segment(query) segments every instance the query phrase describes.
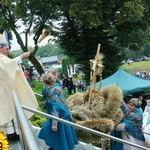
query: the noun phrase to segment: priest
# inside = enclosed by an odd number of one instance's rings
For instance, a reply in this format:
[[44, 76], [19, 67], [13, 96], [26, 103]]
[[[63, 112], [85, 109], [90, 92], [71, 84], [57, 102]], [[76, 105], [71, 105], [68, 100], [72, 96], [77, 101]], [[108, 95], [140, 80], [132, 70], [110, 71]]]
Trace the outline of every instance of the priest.
[[[7, 135], [9, 140], [14, 139], [19, 139], [19, 135], [16, 118], [16, 114], [12, 93], [13, 89], [16, 92], [21, 104], [34, 109], [37, 109], [38, 105], [37, 101], [33, 92], [24, 75], [23, 71], [21, 67], [22, 60], [27, 58], [29, 57], [31, 53], [30, 52], [26, 52], [19, 56], [13, 59], [8, 58], [9, 50], [9, 45], [7, 36], [5, 30], [4, 33], [0, 35], [0, 130], [4, 131]], [[28, 112], [24, 111], [27, 118], [28, 120], [32, 115], [33, 117], [33, 113]]]

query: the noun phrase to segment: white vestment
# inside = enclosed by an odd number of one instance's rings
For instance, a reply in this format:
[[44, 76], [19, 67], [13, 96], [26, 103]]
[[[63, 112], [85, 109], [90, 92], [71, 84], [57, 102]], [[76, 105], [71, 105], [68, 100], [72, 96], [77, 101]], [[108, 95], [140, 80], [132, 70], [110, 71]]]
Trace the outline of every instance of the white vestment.
[[148, 108], [148, 105], [146, 105], [144, 110], [143, 117], [143, 129], [145, 140], [146, 143], [147, 141], [150, 145], [150, 125], [149, 120], [148, 120], [150, 116], [150, 112], [148, 110], [149, 106]]
[[[13, 101], [12, 91], [15, 90], [17, 94], [21, 104], [34, 109], [37, 109], [38, 105], [37, 101], [34, 94], [25, 77], [21, 67], [17, 62], [15, 59], [11, 59], [1, 53], [0, 54], [0, 126], [3, 126], [9, 122], [16, 117], [14, 104]], [[33, 117], [33, 113], [26, 111], [24, 111], [27, 118], [28, 120], [32, 115]]]

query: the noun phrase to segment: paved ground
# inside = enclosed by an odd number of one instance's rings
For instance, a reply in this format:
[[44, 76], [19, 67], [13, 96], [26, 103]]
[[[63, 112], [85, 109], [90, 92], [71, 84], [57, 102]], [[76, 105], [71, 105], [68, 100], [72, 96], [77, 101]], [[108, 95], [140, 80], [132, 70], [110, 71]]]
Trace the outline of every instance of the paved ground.
[[[96, 148], [95, 148], [90, 144], [88, 144], [80, 142], [78, 145], [77, 144], [74, 150], [100, 150], [102, 149]], [[20, 141], [14, 141], [9, 143], [10, 147], [9, 150], [22, 150], [21, 143]], [[48, 146], [47, 146], [43, 143], [42, 147], [43, 148], [39, 147], [39, 150], [48, 150]]]
[[[33, 133], [37, 142], [39, 149], [40, 150], [48, 150], [49, 147], [46, 145], [44, 141], [37, 138], [37, 135], [39, 131], [39, 128], [35, 128], [34, 126], [33, 131]], [[78, 146], [77, 144], [74, 150], [102, 150], [99, 148], [93, 147], [93, 145], [81, 142], [79, 142]], [[8, 149], [11, 150], [22, 150], [21, 143], [20, 141], [9, 141], [10, 148]]]

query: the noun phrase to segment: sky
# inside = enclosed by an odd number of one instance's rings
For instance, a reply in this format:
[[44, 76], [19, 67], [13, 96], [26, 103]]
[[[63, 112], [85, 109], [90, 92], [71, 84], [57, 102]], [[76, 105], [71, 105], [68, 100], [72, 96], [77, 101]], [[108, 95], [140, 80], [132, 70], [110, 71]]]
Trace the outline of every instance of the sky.
[[[15, 35], [12, 31], [12, 37], [11, 44], [12, 42], [11, 47], [11, 51], [16, 50], [17, 50], [21, 49], [18, 43], [17, 44], [17, 40]], [[21, 35], [20, 35], [23, 41], [24, 42], [25, 42], [24, 37], [24, 35], [22, 32], [25, 30], [25, 26], [23, 25], [21, 21], [18, 21], [18, 25], [20, 25], [20, 26], [17, 31], [19, 32], [17, 33], [22, 33]], [[48, 41], [50, 38], [53, 39], [53, 37], [49, 35], [50, 36], [48, 36], [39, 43], [38, 46], [43, 46], [49, 43], [48, 42]], [[28, 46], [31, 47], [29, 46], [34, 47], [35, 46], [34, 43], [33, 39], [34, 35], [32, 35], [28, 37]], [[57, 27], [57, 23], [59, 24], [59, 22], [58, 22], [56, 23], [55, 24]]]
[[[14, 33], [12, 33], [12, 37], [11, 44], [12, 42], [11, 47], [11, 51], [21, 49], [18, 43], [17, 44], [17, 40], [16, 37]], [[28, 45], [33, 46], [33, 42], [30, 40], [29, 39], [30, 43], [30, 44]], [[23, 37], [22, 36], [22, 38], [23, 38]]]
[[[11, 40], [11, 44], [12, 42], [11, 47], [11, 51], [17, 50], [21, 49], [19, 44], [17, 42], [16, 35], [15, 37], [14, 33], [12, 33], [12, 39], [14, 40]], [[31, 36], [29, 36], [28, 39], [28, 46], [34, 47], [35, 46], [34, 43], [33, 39], [33, 35]], [[42, 46], [43, 46], [47, 44], [48, 43], [48, 39], [51, 37], [46, 37], [46, 38], [42, 40], [44, 41], [40, 41], [42, 42], [37, 45]], [[21, 35], [21, 37], [23, 41], [24, 42], [25, 42], [24, 37], [24, 35]]]

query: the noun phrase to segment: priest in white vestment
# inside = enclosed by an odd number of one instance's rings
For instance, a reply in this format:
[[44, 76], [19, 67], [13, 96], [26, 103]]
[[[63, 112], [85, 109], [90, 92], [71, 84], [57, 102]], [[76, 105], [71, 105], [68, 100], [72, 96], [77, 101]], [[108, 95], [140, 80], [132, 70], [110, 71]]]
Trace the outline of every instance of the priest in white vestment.
[[[14, 59], [12, 59], [8, 58], [9, 50], [9, 46], [4, 35], [0, 35], [0, 130], [5, 129], [6, 134], [10, 135], [16, 133], [14, 134], [18, 134], [17, 127], [15, 109], [13, 100], [12, 91], [15, 90], [17, 94], [21, 104], [34, 109], [37, 109], [38, 105], [37, 101], [33, 92], [25, 77], [21, 67], [20, 65], [22, 62], [22, 60], [29, 57], [31, 53], [30, 52], [26, 52]], [[33, 116], [33, 113], [27, 112], [29, 111], [24, 111], [27, 118], [28, 119]]]

